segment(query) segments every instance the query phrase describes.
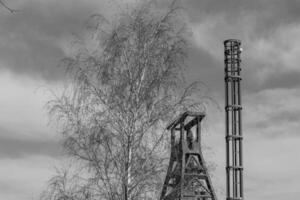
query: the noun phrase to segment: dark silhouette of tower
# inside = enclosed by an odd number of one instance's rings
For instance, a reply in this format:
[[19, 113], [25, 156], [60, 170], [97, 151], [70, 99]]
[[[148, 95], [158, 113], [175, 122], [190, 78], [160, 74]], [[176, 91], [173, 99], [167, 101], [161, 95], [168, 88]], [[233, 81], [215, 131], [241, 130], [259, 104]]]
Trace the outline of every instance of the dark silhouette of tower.
[[185, 112], [179, 116], [179, 117], [166, 128], [171, 131], [171, 155], [168, 169], [162, 191], [160, 200], [216, 200], [216, 196], [213, 189], [209, 175], [206, 168], [201, 149], [201, 143], [200, 124], [205, 115], [203, 113], [191, 112]]
[[241, 79], [240, 74], [241, 70], [240, 66], [241, 60], [240, 56], [241, 52], [241, 41], [233, 39], [228, 40], [224, 41], [224, 45], [225, 49], [224, 53], [225, 57], [225, 96], [226, 130], [226, 200], [243, 200], [243, 168], [242, 145], [242, 122], [241, 124], [242, 117], [241, 112], [242, 108], [241, 103], [241, 88], [240, 83]]

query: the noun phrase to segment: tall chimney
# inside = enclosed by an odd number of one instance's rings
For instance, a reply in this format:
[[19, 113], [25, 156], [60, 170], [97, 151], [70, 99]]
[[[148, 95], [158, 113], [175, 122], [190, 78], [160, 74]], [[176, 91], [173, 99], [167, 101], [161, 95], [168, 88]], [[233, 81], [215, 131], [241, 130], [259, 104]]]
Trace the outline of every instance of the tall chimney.
[[226, 134], [226, 200], [243, 200], [244, 195], [243, 190], [243, 174], [242, 139], [243, 139], [242, 132], [242, 119], [241, 92], [241, 87], [240, 83], [241, 79], [240, 74], [241, 70], [240, 66], [241, 62], [241, 41], [234, 39], [224, 40], [225, 70], [225, 92]]

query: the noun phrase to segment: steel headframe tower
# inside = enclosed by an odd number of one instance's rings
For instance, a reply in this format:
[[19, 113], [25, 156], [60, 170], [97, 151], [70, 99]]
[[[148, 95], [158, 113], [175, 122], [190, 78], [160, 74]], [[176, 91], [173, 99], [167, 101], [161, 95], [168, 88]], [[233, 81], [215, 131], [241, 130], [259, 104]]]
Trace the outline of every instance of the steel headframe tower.
[[171, 153], [170, 160], [166, 176], [161, 195], [160, 200], [216, 200], [216, 196], [214, 192], [208, 172], [202, 155], [201, 146], [200, 123], [205, 116], [203, 113], [191, 112], [185, 112], [179, 116], [179, 117], [166, 128], [171, 131]]
[[224, 53], [225, 57], [225, 101], [226, 123], [226, 200], [243, 200], [243, 168], [242, 145], [242, 125], [241, 112], [242, 108], [241, 103], [241, 87], [240, 83], [241, 79], [240, 74], [241, 70], [240, 66], [241, 60], [240, 53], [241, 55], [241, 41], [233, 39], [228, 40], [224, 41], [224, 45], [225, 49]]

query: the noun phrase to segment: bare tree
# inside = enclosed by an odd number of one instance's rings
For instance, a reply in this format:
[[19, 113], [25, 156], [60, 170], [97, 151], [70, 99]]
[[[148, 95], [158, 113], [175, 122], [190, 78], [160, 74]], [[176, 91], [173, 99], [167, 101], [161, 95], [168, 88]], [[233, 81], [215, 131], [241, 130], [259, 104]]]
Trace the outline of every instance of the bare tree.
[[[184, 72], [188, 46], [184, 26], [177, 17], [178, 8], [174, 2], [164, 11], [159, 12], [154, 8], [154, 4], [148, 2], [139, 5], [133, 9], [123, 13], [117, 22], [111, 24], [99, 15], [93, 15], [87, 31], [93, 36], [90, 40], [82, 40], [78, 42], [79, 46], [75, 55], [64, 59], [63, 63], [67, 70], [69, 87], [65, 92], [48, 103], [50, 115], [59, 122], [64, 138], [64, 146], [68, 153], [82, 167], [80, 172], [68, 179], [65, 173], [57, 176], [50, 181], [50, 189], [45, 193], [44, 198], [53, 200], [70, 199], [138, 200], [145, 199], [149, 194], [154, 199], [160, 190], [165, 169], [164, 142], [166, 135], [164, 131], [164, 124], [181, 112], [192, 109], [203, 109], [210, 98], [202, 95], [198, 82], [184, 87]], [[67, 180], [73, 183], [67, 187]]]

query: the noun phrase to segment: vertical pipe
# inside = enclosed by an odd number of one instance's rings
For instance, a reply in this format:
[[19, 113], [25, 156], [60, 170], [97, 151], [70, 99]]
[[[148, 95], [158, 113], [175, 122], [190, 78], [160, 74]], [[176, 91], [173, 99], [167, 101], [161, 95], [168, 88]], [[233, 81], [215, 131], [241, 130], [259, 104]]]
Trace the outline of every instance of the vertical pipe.
[[[233, 105], [238, 105], [238, 94], [239, 96], [237, 89], [239, 81], [239, 79], [234, 79], [233, 82], [233, 90], [234, 94]], [[234, 130], [233, 135], [237, 136], [238, 134], [238, 123], [237, 118], [240, 110], [234, 109], [234, 120], [233, 118], [234, 124]], [[236, 137], [234, 140], [233, 138], [234, 144], [234, 153], [235, 151], [234, 157], [234, 166], [237, 166], [238, 164], [238, 149], [239, 151], [237, 144], [239, 141]], [[239, 188], [238, 181], [239, 170], [236, 169], [234, 170], [235, 174], [235, 181], [234, 179], [235, 185], [235, 197], [238, 197]], [[233, 68], [233, 76], [238, 76], [238, 72], [237, 74], [239, 68], [238, 65], [239, 62], [237, 61], [238, 62], [234, 62], [232, 66]], [[239, 47], [238, 46], [234, 46], [234, 52], [233, 59], [237, 59], [238, 57], [238, 51]]]
[[228, 95], [228, 91], [229, 87], [227, 79], [228, 75], [228, 69], [229, 71], [227, 64], [227, 51], [228, 51], [225, 41], [224, 43], [225, 49], [224, 53], [225, 59], [225, 120], [226, 138], [226, 196], [229, 197], [230, 195], [230, 174], [229, 167], [228, 167], [230, 164], [229, 153], [230, 155], [229, 148], [229, 119], [228, 104], [228, 100], [229, 96]]
[[[243, 164], [243, 151], [242, 140], [239, 140], [239, 164], [242, 168]], [[244, 197], [243, 186], [243, 169], [241, 169], [240, 172], [240, 197], [242, 198]], [[242, 112], [243, 111], [239, 110], [239, 134], [242, 139], [243, 134], [242, 133]], [[238, 102], [240, 106], [242, 105], [241, 90], [241, 84], [239, 80], [238, 85]], [[238, 73], [239, 77], [241, 75], [240, 72], [241, 70], [240, 66], [240, 62], [238, 66], [239, 68]], [[241, 59], [240, 57], [241, 49], [239, 49], [240, 53], [239, 52], [238, 57], [239, 61]]]
[[[232, 44], [231, 46], [231, 65], [230, 63], [231, 76], [235, 76], [235, 62], [233, 62], [235, 58], [235, 48]], [[233, 137], [231, 140], [232, 144], [232, 166], [236, 166], [236, 141]], [[235, 85], [235, 80], [233, 79], [231, 79], [231, 97], [232, 95], [231, 101], [231, 105], [235, 105], [236, 103], [235, 98], [236, 100]], [[234, 108], [231, 109], [232, 117], [232, 132], [231, 134], [235, 136], [236, 134], [236, 112]], [[232, 170], [233, 176], [233, 197], [237, 197], [237, 186], [236, 181], [237, 177], [237, 173], [235, 169]]]

